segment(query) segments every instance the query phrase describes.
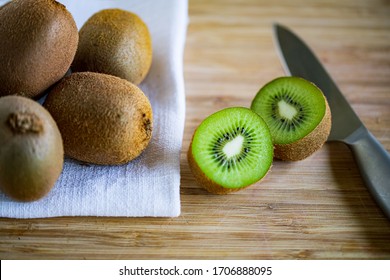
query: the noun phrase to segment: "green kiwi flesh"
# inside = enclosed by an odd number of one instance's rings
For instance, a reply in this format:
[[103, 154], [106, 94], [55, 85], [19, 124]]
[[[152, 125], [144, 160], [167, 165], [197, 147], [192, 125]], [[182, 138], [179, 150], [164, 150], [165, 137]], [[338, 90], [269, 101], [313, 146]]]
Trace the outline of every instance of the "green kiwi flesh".
[[106, 165], [115, 165], [127, 163], [140, 155], [143, 150], [147, 147], [151, 139], [153, 122], [152, 109], [149, 100], [139, 87], [123, 79], [107, 74], [88, 72], [76, 72], [64, 78], [51, 89], [44, 103], [44, 107], [50, 112], [57, 124], [62, 135], [64, 143], [65, 155], [80, 161], [88, 163]]
[[271, 81], [261, 88], [252, 102], [251, 109], [260, 115], [268, 125], [270, 129], [275, 147], [275, 157], [284, 160], [300, 160], [309, 156], [319, 149], [325, 142], [330, 132], [331, 122], [331, 116], [329, 107], [326, 99], [321, 90], [312, 83], [304, 79], [297, 77], [281, 77]]
[[233, 107], [224, 109], [213, 114], [205, 119], [198, 127], [194, 133], [188, 152], [188, 161], [191, 170], [199, 184], [211, 193], [220, 194], [224, 194], [240, 190], [262, 179], [267, 173], [272, 165], [273, 155], [273, 148], [271, 136], [268, 127], [261, 117], [249, 109], [240, 107]]
[[32, 98], [36, 98], [43, 94], [46, 89], [63, 77], [68, 70], [72, 62], [77, 49], [78, 39], [78, 30], [75, 22], [72, 16], [66, 8], [61, 4], [53, 0], [14, 0], [4, 5], [0, 10], [0, 60], [3, 66], [0, 69], [0, 96], [11, 95], [19, 95]]
[[62, 170], [64, 157], [63, 145], [61, 136], [56, 124], [49, 113], [38, 103], [28, 98], [17, 96], [6, 96], [0, 98], [0, 188], [6, 195], [15, 200], [20, 201], [34, 201], [42, 198], [48, 194], [55, 184]]

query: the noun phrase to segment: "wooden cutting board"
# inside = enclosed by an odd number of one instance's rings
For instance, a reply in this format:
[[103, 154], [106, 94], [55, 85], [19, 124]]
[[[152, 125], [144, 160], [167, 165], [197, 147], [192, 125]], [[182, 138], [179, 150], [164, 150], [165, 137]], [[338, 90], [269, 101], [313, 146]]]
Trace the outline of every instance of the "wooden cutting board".
[[371, 197], [363, 183], [351, 154], [347, 147], [339, 143], [328, 143], [318, 152], [304, 161], [291, 163], [275, 161], [271, 171], [264, 180], [241, 192], [224, 196], [210, 195], [196, 184], [186, 162], [186, 154], [193, 131], [206, 116], [222, 108], [233, 106], [248, 106], [260, 87], [269, 81], [284, 74], [273, 43], [271, 23], [278, 22], [291, 28], [312, 47], [364, 123], [386, 148], [390, 149], [390, 2], [377, 0], [268, 1], [262, 0], [189, 0], [190, 18], [184, 60], [186, 99], [186, 119], [181, 160], [181, 189], [182, 215], [177, 218], [119, 218], [73, 217], [22, 220], [12, 219], [0, 219], [0, 259], [9, 259], [206, 259], [390, 259], [390, 224]]

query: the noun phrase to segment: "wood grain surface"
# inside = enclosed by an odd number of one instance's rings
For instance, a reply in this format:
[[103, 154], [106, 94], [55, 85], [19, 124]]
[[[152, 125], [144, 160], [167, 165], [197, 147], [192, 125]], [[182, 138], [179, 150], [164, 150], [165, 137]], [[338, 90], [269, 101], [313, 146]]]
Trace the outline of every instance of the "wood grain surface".
[[285, 75], [273, 44], [272, 25], [275, 21], [288, 26], [311, 46], [363, 122], [385, 147], [390, 151], [390, 0], [323, 0], [319, 1], [297, 0], [189, 0], [190, 19], [184, 58], [184, 67], [186, 98], [186, 118], [181, 161], [181, 187], [182, 215], [177, 218], [121, 218], [71, 217], [21, 220], [15, 219], [0, 219], [0, 259], [9, 259], [390, 259], [390, 224], [373, 200], [363, 183], [349, 149], [341, 143], [326, 143], [322, 149], [306, 160], [292, 163], [275, 161], [271, 171], [263, 181], [235, 194], [221, 196], [209, 194], [196, 184], [186, 162], [186, 154], [192, 134], [197, 125], [211, 113], [229, 106], [248, 106], [260, 87], [276, 77]]

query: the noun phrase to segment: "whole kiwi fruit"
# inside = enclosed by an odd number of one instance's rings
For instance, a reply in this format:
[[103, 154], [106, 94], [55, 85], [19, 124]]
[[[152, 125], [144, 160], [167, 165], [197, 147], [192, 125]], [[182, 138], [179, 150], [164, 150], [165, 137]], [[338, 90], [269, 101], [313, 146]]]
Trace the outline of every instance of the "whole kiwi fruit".
[[61, 173], [63, 167], [64, 155], [62, 139], [56, 124], [50, 114], [37, 102], [28, 98], [17, 96], [6, 96], [0, 98], [0, 188], [5, 194], [14, 199], [20, 201], [32, 201], [37, 200], [43, 197], [52, 189]]
[[152, 61], [152, 40], [147, 26], [138, 15], [121, 9], [106, 9], [98, 12], [90, 17], [80, 30], [79, 35], [80, 40], [75, 58], [71, 68], [75, 72], [87, 71], [104, 73], [120, 77], [129, 81], [137, 85], [141, 83], [149, 71]]
[[9, 95], [19, 95], [32, 98], [41, 96], [45, 90], [64, 76], [71, 64], [77, 49], [78, 39], [78, 32], [76, 24], [72, 16], [68, 11], [65, 6], [53, 0], [15, 0], [9, 2], [0, 9], [0, 59], [2, 66], [0, 69], [0, 96]]
[[137, 86], [123, 79], [111, 75], [92, 72], [76, 72], [66, 77], [53, 87], [45, 100], [44, 105], [52, 115], [58, 126], [63, 137], [65, 154], [67, 156], [83, 162], [105, 165], [114, 165], [126, 163], [138, 156], [147, 147], [152, 135], [152, 110], [149, 100]]
[[262, 179], [267, 174], [271, 167], [273, 158], [273, 145], [270, 132], [266, 124], [260, 116], [248, 108], [238, 107], [231, 107], [219, 111], [209, 116], [198, 126], [193, 135], [187, 155], [189, 166], [197, 182], [208, 191], [215, 194], [226, 194], [238, 191], [243, 189]]
[[327, 101], [321, 90], [311, 82], [299, 77], [279, 77], [269, 82], [261, 88], [252, 102], [251, 108], [263, 118], [269, 127], [271, 132], [275, 148], [275, 157], [284, 160], [294, 161], [305, 159], [321, 148], [326, 141], [330, 132], [331, 126], [331, 112]]

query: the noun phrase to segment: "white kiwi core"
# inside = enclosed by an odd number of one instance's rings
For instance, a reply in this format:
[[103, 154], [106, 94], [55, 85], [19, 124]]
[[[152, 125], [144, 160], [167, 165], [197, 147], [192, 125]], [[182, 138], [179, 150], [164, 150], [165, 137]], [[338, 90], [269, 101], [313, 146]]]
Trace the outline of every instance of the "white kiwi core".
[[289, 104], [283, 100], [279, 101], [278, 104], [279, 112], [280, 116], [281, 116], [287, 119], [292, 120], [297, 113], [297, 111], [295, 107]]
[[237, 135], [234, 139], [226, 143], [222, 150], [226, 156], [227, 158], [231, 158], [240, 154], [242, 150], [244, 141], [245, 140], [243, 136], [241, 135]]

